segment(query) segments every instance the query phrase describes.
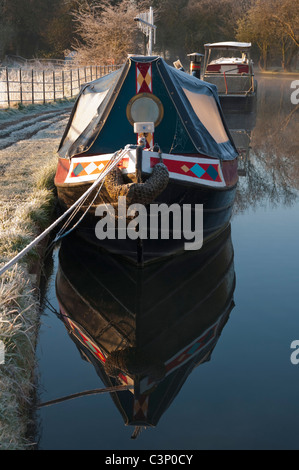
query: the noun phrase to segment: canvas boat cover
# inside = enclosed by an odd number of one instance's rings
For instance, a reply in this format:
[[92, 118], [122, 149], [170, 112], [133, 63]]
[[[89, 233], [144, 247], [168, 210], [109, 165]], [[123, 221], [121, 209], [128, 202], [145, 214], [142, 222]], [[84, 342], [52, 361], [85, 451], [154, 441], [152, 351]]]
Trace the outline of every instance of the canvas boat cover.
[[152, 95], [145, 93], [146, 97], [156, 95], [163, 108], [163, 117], [155, 129], [154, 137], [164, 153], [181, 154], [194, 154], [198, 153], [223, 160], [231, 160], [236, 158], [238, 154], [223, 117], [216, 86], [205, 82], [194, 77], [169, 65], [160, 57], [133, 56], [128, 58], [127, 62], [118, 70], [92, 82], [88, 83], [82, 88], [74, 106], [70, 119], [60, 144], [58, 152], [60, 157], [69, 158], [82, 153], [102, 154], [116, 151], [128, 144], [136, 143], [136, 136], [132, 125], [127, 118], [126, 111], [129, 102], [136, 97], [136, 69], [145, 64], [149, 64]]

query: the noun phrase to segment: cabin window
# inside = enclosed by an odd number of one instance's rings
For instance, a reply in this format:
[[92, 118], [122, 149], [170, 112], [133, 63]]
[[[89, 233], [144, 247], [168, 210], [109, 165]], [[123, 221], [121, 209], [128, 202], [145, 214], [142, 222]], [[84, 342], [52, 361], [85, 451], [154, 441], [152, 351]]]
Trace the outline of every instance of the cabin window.
[[122, 68], [117, 70], [88, 84], [82, 91], [79, 96], [75, 113], [72, 120], [68, 133], [65, 140], [64, 145], [70, 146], [74, 142], [76, 141], [78, 137], [82, 135], [84, 131], [93, 119], [101, 115], [105, 106], [102, 105], [108, 93], [112, 91], [121, 73]]
[[127, 106], [127, 117], [129, 121], [133, 126], [135, 122], [154, 122], [156, 128], [163, 118], [164, 112], [163, 106], [160, 100], [154, 95], [150, 93], [141, 93], [134, 96], [130, 101]]
[[184, 92], [188, 99], [194, 111], [201, 122], [213, 138], [218, 144], [223, 143], [228, 141], [229, 139], [226, 132], [215, 100], [213, 96], [209, 96], [204, 94], [195, 93], [183, 88]]
[[90, 88], [87, 88], [80, 97], [74, 117], [70, 128], [67, 137], [67, 139], [73, 142], [78, 138], [89, 124], [92, 118], [97, 115], [98, 108], [103, 101], [107, 94], [109, 90], [108, 89], [102, 92], [98, 93], [90, 92]]

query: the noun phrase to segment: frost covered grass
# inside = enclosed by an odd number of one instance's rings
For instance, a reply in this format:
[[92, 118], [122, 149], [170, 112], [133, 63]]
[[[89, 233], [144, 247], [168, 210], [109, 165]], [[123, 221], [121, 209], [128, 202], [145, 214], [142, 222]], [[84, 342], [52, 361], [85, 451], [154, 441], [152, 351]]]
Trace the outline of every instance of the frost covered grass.
[[68, 104], [73, 105], [76, 97], [68, 99], [58, 99], [54, 102], [43, 104], [29, 104], [25, 105], [17, 102], [10, 107], [0, 108], [0, 122], [1, 122], [10, 118], [25, 116], [32, 113], [52, 111], [58, 110], [63, 107], [64, 107]]
[[3, 210], [0, 216], [0, 258], [2, 262], [10, 259], [23, 249], [36, 236], [38, 232], [46, 228], [49, 224], [55, 198], [54, 193], [48, 189], [36, 188], [23, 203], [19, 204], [14, 210], [10, 207]]
[[[8, 450], [31, 449], [33, 444], [29, 439], [28, 432], [35, 389], [34, 371], [35, 367], [35, 347], [38, 329], [39, 313], [39, 292], [36, 280], [37, 276], [31, 272], [41, 263], [39, 250], [33, 250], [16, 265], [4, 273], [0, 278], [0, 339], [5, 345], [5, 363], [0, 365], [0, 449]], [[57, 162], [56, 156], [53, 152], [53, 140], [46, 140], [44, 152], [36, 152], [34, 162], [27, 175], [22, 174], [17, 178], [20, 166], [25, 165], [18, 162], [18, 144], [8, 151], [2, 151], [3, 160], [6, 156], [8, 163], [10, 155], [14, 156], [5, 167], [7, 184], [2, 185], [0, 192], [0, 266], [2, 266], [16, 255], [44, 229], [51, 223], [56, 199], [55, 190], [53, 181]], [[26, 150], [31, 149], [32, 142], [22, 143], [23, 159], [26, 161]], [[40, 141], [34, 141], [35, 148], [39, 148]], [[33, 155], [27, 152], [27, 158], [32, 161]], [[14, 180], [12, 187], [7, 183]]]
[[39, 309], [38, 300], [31, 280], [26, 267], [16, 266], [3, 276], [0, 285], [0, 303], [1, 307], [0, 320], [0, 337], [5, 347], [5, 364], [0, 366], [0, 450], [17, 450], [29, 448], [32, 443], [28, 440], [27, 433], [30, 417], [30, 406], [34, 391], [34, 381], [33, 377], [35, 361], [34, 357], [35, 353], [36, 321]]
[[[32, 449], [32, 443], [29, 439], [28, 430], [31, 424], [31, 412], [35, 388], [35, 348], [39, 318], [39, 292], [37, 282], [41, 252], [40, 248], [32, 251], [16, 265], [0, 277], [0, 339], [5, 343], [5, 364], [0, 365], [0, 449]], [[0, 195], [0, 265], [2, 266], [18, 253], [46, 227], [50, 224], [56, 199], [53, 181], [57, 163], [56, 151], [67, 120], [67, 116], [60, 120], [56, 117], [54, 122], [49, 122], [49, 127], [42, 129], [28, 140], [15, 137], [16, 141], [7, 148], [0, 150], [0, 172], [1, 176]], [[56, 103], [52, 105], [29, 107], [25, 110], [12, 109], [7, 112], [1, 111], [8, 121], [17, 120], [25, 114], [59, 108], [62, 104]], [[1, 125], [6, 121], [2, 119]]]

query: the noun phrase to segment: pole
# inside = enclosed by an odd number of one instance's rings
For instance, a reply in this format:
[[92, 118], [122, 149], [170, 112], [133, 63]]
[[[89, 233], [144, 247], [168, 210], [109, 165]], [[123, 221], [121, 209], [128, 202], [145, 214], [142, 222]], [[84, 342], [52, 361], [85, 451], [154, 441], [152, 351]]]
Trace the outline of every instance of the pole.
[[140, 28], [147, 38], [148, 36], [147, 55], [152, 55], [153, 42], [155, 42], [156, 34], [156, 27], [154, 24], [154, 14], [153, 9], [154, 8], [150, 7], [149, 11], [145, 13], [141, 13], [140, 15], [135, 17], [133, 20], [138, 22]]
[[142, 183], [142, 177], [141, 179], [142, 169], [142, 157], [143, 153], [144, 145], [140, 144], [142, 145], [138, 145], [136, 151], [136, 171], [137, 183]]
[[[152, 51], [153, 33], [153, 28], [150, 27], [149, 30], [149, 38], [148, 51], [148, 55], [150, 56], [152, 55]], [[154, 22], [153, 15], [153, 9], [154, 8], [150, 7], [150, 11], [149, 13], [150, 21], [149, 21], [153, 26], [153, 20]]]

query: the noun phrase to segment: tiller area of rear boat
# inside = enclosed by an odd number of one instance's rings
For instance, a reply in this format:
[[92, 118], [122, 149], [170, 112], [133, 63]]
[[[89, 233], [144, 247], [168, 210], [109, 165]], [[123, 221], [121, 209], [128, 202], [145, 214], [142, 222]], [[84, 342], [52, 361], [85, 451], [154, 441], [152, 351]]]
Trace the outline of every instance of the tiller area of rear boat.
[[[59, 148], [59, 159], [55, 180], [61, 209], [65, 210], [73, 205], [103, 174], [107, 175], [89, 196], [84, 199], [77, 209], [77, 232], [84, 239], [114, 253], [121, 254], [138, 264], [142, 264], [184, 251], [191, 234], [196, 238], [198, 207], [202, 206], [202, 243], [222, 231], [229, 224], [237, 183], [237, 152], [223, 116], [216, 87], [170, 66], [160, 56], [130, 56], [121, 68], [110, 74], [85, 85], [81, 90], [73, 109]], [[135, 237], [129, 237], [126, 229], [132, 222], [132, 205], [135, 213], [140, 213], [140, 205], [146, 209], [146, 217], [135, 223]], [[162, 220], [153, 228], [153, 205], [158, 213], [168, 217], [166, 235]], [[183, 220], [184, 207], [190, 219]], [[181, 210], [181, 216], [174, 212], [175, 207]], [[106, 230], [99, 233], [99, 225]], [[188, 225], [189, 232], [183, 230]]]

